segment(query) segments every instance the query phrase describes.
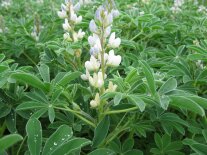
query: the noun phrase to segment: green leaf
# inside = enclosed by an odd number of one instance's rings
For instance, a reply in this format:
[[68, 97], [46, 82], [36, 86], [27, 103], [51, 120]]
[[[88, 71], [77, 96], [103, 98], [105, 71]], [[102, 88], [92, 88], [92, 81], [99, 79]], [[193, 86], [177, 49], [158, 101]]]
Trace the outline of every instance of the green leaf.
[[28, 141], [27, 142], [29, 150], [31, 155], [40, 155], [42, 144], [42, 130], [41, 123], [36, 118], [33, 118], [29, 119], [26, 125], [26, 132], [28, 137]]
[[127, 97], [130, 103], [131, 101], [132, 103], [132, 104], [136, 105], [140, 110], [142, 113], [145, 109], [145, 102], [137, 95], [128, 95]]
[[146, 77], [149, 88], [152, 95], [155, 95], [156, 93], [156, 89], [155, 82], [154, 78], [153, 73], [149, 65], [144, 61], [140, 61], [141, 65], [142, 65], [143, 71]]
[[207, 54], [205, 53], [207, 53], [205, 49], [202, 48], [195, 45], [190, 45], [186, 47], [188, 48], [199, 53]]
[[205, 116], [205, 112], [203, 108], [198, 104], [192, 100], [188, 98], [187, 98], [184, 96], [180, 96], [174, 95], [176, 96], [170, 96], [171, 101], [170, 104], [171, 105], [178, 107], [178, 108], [188, 110], [198, 114], [202, 116]]
[[64, 86], [71, 82], [73, 80], [78, 79], [76, 78], [80, 77], [81, 73], [79, 72], [72, 72], [74, 73], [69, 73], [64, 76], [58, 83], [59, 85]]
[[60, 155], [69, 154], [76, 150], [77, 150], [91, 143], [91, 141], [87, 139], [83, 138], [75, 138], [67, 142], [61, 146], [56, 149], [55, 151], [50, 154], [51, 155]]
[[66, 143], [72, 136], [73, 134], [72, 128], [68, 127], [70, 126], [65, 125], [61, 125], [47, 140], [44, 147], [42, 155], [49, 155], [56, 150]]
[[4, 54], [0, 54], [0, 62], [2, 62], [4, 60], [5, 56]]
[[206, 142], [207, 144], [207, 129], [203, 129], [202, 131], [202, 135], [203, 135]]
[[170, 100], [171, 99], [167, 96], [162, 96], [160, 99], [160, 103], [162, 108], [165, 110], [167, 110]]
[[162, 149], [163, 147], [163, 143], [162, 139], [159, 134], [155, 133], [154, 138], [156, 144], [159, 149]]
[[118, 106], [123, 97], [123, 94], [121, 93], [117, 93], [114, 98], [114, 103], [115, 107], [117, 104]]
[[48, 66], [44, 64], [41, 64], [39, 68], [38, 66], [38, 69], [42, 78], [44, 82], [48, 82], [49, 84], [50, 80], [50, 71]]
[[198, 143], [196, 144], [192, 144], [191, 147], [194, 151], [200, 155], [206, 155], [207, 153], [207, 145]]
[[50, 122], [53, 123], [55, 118], [55, 112], [53, 107], [52, 106], [51, 104], [48, 109], [48, 113]]
[[99, 123], [94, 132], [93, 145], [94, 148], [98, 146], [105, 138], [107, 136], [110, 124], [110, 120], [108, 116], [105, 116], [107, 117], [103, 117], [105, 118]]
[[14, 73], [13, 75], [12, 73], [12, 78], [13, 78], [21, 82], [27, 83], [27, 84], [39, 89], [44, 90], [42, 91], [47, 91], [47, 90], [44, 84], [40, 79], [33, 75], [28, 73]]
[[49, 106], [46, 104], [38, 102], [31, 101], [29, 102], [25, 102], [21, 104], [18, 106], [17, 105], [16, 111], [28, 110], [33, 109], [39, 109], [46, 108]]
[[125, 155], [143, 155], [143, 152], [139, 150], [134, 149], [129, 151], [128, 151], [123, 154]]
[[101, 149], [97, 149], [87, 155], [115, 155], [115, 152], [109, 149], [103, 148], [99, 148]]
[[176, 79], [172, 78], [171, 78], [167, 80], [160, 88], [158, 92], [161, 94], [165, 94], [176, 89], [177, 85], [177, 83]]
[[134, 139], [132, 138], [127, 138], [124, 142], [122, 146], [122, 151], [125, 152], [131, 150], [132, 150], [132, 149], [134, 145]]
[[23, 138], [21, 135], [17, 134], [9, 134], [11, 135], [7, 135], [1, 138], [0, 141], [0, 151], [4, 151], [16, 143], [22, 140]]

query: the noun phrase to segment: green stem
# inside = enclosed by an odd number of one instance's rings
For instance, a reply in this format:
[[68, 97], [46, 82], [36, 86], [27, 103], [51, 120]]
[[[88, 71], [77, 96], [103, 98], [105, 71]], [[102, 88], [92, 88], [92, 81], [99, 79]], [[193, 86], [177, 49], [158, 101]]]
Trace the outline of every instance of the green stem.
[[27, 52], [23, 52], [23, 55], [25, 55], [25, 57], [31, 61], [35, 66], [37, 65], [36, 62], [33, 61], [31, 57], [30, 59], [30, 56], [25, 53]]
[[19, 155], [22, 147], [27, 137], [28, 136], [25, 136], [21, 143], [16, 155]]
[[130, 108], [121, 110], [117, 110], [109, 111], [105, 112], [105, 115], [115, 114], [119, 113], [123, 113], [133, 111], [138, 109], [138, 107], [134, 107]]
[[6, 128], [6, 123], [5, 120], [1, 128], [0, 133], [0, 137], [2, 137]]
[[119, 129], [116, 128], [114, 131], [114, 132], [111, 133], [108, 137], [109, 137], [108, 140], [107, 139], [105, 145], [109, 144], [109, 143], [113, 140], [123, 131], [129, 129], [129, 128], [128, 126], [130, 122], [128, 120], [125, 125]]
[[138, 36], [142, 34], [142, 32], [141, 30], [138, 34], [131, 39], [129, 40], [132, 41], [138, 37]]
[[77, 117], [86, 123], [90, 125], [95, 128], [96, 126], [94, 123], [88, 120], [82, 116], [81, 117], [81, 112], [77, 111], [75, 111], [67, 107], [68, 108], [64, 107], [66, 108], [55, 107], [53, 108], [57, 109], [70, 112], [72, 113]]

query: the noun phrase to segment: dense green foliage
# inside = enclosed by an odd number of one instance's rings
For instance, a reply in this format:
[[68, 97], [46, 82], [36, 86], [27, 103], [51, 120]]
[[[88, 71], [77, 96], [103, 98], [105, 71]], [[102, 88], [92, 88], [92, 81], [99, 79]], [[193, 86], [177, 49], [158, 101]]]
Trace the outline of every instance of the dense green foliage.
[[[207, 155], [207, 120], [206, 116], [207, 104], [207, 70], [206, 66], [207, 58], [207, 11], [198, 12], [199, 5], [203, 2], [195, 5], [193, 0], [188, 0], [182, 5], [180, 13], [173, 13], [170, 9], [174, 3], [169, 0], [151, 0], [148, 5], [139, 0], [117, 0], [116, 5], [121, 14], [113, 23], [113, 30], [121, 40], [121, 45], [116, 52], [122, 56], [122, 62], [119, 67], [108, 70], [108, 77], [118, 86], [116, 92], [102, 94], [100, 99], [110, 101], [103, 109], [92, 109], [89, 103], [95, 97], [94, 90], [89, 88], [88, 83], [84, 82], [80, 77], [84, 70], [84, 63], [90, 56], [87, 38], [91, 34], [88, 27], [90, 20], [94, 18], [95, 9], [104, 2], [98, 0], [92, 4], [82, 7], [78, 14], [83, 16], [83, 20], [77, 27], [87, 32], [83, 40], [75, 43], [67, 42], [63, 38], [62, 20], [56, 15], [62, 3], [58, 0], [44, 0], [44, 3], [38, 3], [34, 0], [13, 0], [12, 5], [7, 8], [0, 6], [0, 29], [4, 32], [0, 32], [0, 153], [7, 153], [13, 155], [55, 155], [74, 154], [105, 155], [109, 154], [134, 155], [150, 154], [165, 155], [182, 155], [186, 154]], [[34, 25], [39, 26], [40, 32], [39, 40], [35, 40], [31, 35]], [[83, 53], [76, 53], [77, 49], [81, 49]]]

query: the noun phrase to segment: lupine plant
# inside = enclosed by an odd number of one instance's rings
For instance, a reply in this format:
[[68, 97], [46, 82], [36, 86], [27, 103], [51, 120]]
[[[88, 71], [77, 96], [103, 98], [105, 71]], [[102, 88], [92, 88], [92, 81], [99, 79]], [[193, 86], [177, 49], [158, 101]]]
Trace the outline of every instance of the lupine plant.
[[159, 155], [189, 154], [196, 155], [207, 155], [207, 123], [206, 119], [207, 101], [207, 70], [206, 66], [207, 60], [207, 39], [206, 2], [194, 0], [89, 0], [30, 0], [1, 0], [0, 5], [0, 154], [23, 155], [86, 155], [148, 155], [152, 154]]

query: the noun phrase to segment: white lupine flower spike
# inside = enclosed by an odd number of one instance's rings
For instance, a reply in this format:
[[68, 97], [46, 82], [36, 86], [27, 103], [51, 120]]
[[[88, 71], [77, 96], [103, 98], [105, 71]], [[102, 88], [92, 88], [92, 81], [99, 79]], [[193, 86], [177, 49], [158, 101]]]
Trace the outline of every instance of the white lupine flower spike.
[[[95, 20], [91, 20], [89, 26], [89, 28], [92, 33], [92, 35], [88, 37], [88, 42], [90, 46], [90, 55], [91, 53], [90, 61], [85, 61], [86, 74], [81, 74], [81, 78], [86, 81], [89, 81], [91, 87], [95, 88], [96, 92], [97, 92], [96, 96], [94, 100], [90, 101], [90, 105], [92, 108], [96, 108], [98, 106], [104, 106], [102, 105], [107, 103], [105, 101], [103, 102], [99, 97], [99, 95], [103, 95], [104, 93], [117, 91], [116, 90], [118, 85], [115, 85], [111, 82], [110, 81], [107, 89], [105, 89], [105, 83], [107, 76], [106, 71], [111, 67], [116, 67], [120, 65], [121, 61], [121, 57], [120, 55], [116, 55], [114, 54], [114, 50], [109, 50], [111, 49], [109, 48], [114, 49], [119, 47], [121, 43], [121, 39], [120, 38], [116, 38], [115, 33], [116, 32], [111, 33], [111, 29], [113, 20], [115, 17], [119, 16], [119, 12], [117, 9], [111, 8], [111, 10], [109, 6], [99, 6], [95, 14]], [[107, 5], [109, 5], [108, 2]]]
[[85, 33], [84, 31], [83, 33], [82, 29], [79, 29], [78, 32], [75, 30], [75, 25], [81, 23], [82, 21], [82, 16], [78, 16], [77, 13], [81, 6], [80, 2], [74, 5], [73, 2], [73, 0], [65, 0], [65, 4], [61, 4], [61, 11], [58, 11], [57, 13], [60, 18], [65, 19], [65, 21], [62, 26], [65, 32], [64, 37], [65, 40], [70, 41], [76, 42], [81, 40], [84, 37]]

